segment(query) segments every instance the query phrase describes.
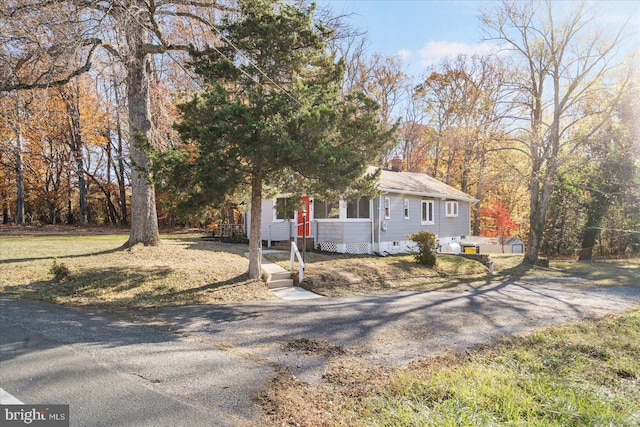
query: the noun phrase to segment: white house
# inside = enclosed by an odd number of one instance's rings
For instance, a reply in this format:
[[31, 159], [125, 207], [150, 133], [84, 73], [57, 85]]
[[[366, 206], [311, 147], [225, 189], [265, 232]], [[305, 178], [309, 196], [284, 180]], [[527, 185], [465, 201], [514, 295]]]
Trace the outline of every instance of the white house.
[[[428, 231], [437, 235], [441, 248], [445, 248], [451, 243], [463, 241], [470, 235], [470, 206], [478, 200], [458, 190], [425, 174], [401, 171], [401, 162], [395, 161], [392, 168], [382, 170], [378, 185], [381, 195], [373, 199], [362, 199], [354, 201], [341, 201], [337, 204], [331, 204], [319, 199], [302, 198], [306, 205], [307, 239], [312, 239], [314, 247], [325, 251], [356, 254], [387, 253], [401, 253], [410, 251], [416, 244], [408, 239], [408, 235], [420, 231]], [[280, 204], [285, 205], [291, 201], [286, 196], [262, 201], [262, 239], [269, 246], [275, 242], [302, 239], [304, 232], [302, 211], [295, 212], [294, 218], [285, 218], [278, 213], [284, 210], [275, 208]], [[369, 167], [367, 173], [374, 173], [377, 167]], [[247, 223], [251, 220], [247, 214]]]

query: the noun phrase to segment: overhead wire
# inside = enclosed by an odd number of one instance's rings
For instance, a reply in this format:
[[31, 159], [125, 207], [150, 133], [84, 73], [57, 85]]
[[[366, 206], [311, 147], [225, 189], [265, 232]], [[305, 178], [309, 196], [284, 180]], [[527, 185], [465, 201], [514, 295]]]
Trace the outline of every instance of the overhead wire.
[[[276, 87], [286, 95], [292, 100], [301, 106], [303, 105], [300, 101], [291, 95], [287, 90], [283, 88], [269, 76], [256, 64], [248, 57], [226, 37], [215, 25], [211, 24], [211, 26], [218, 34], [221, 38], [225, 41], [242, 57], [253, 67]], [[252, 79], [257, 83], [264, 88], [264, 86], [258, 80]], [[219, 54], [224, 55], [214, 47], [214, 48]], [[243, 71], [240, 67], [239, 70]]]
[[[125, 10], [128, 15], [139, 24], [141, 28], [145, 29], [152, 38], [161, 45], [163, 44], [162, 40], [152, 31], [139, 20], [137, 16], [133, 15], [131, 11], [126, 6], [119, 2], [123, 10]], [[168, 50], [164, 52], [178, 67], [182, 69], [187, 76], [195, 83], [198, 88], [202, 88], [201, 83], [195, 79], [183, 65], [172, 56], [170, 51]]]
[[[303, 104], [269, 76], [256, 64], [252, 61], [236, 46], [213, 24], [209, 23], [212, 29], [227, 43], [250, 65], [254, 68], [278, 89], [290, 99], [300, 106], [303, 106]], [[223, 53], [213, 44], [212, 48], [221, 56], [232, 64], [243, 74], [264, 89], [269, 89], [255, 77], [242, 68], [237, 66], [230, 58]], [[162, 45], [163, 43], [158, 36], [141, 22], [140, 21], [137, 16], [133, 15], [130, 10], [120, 3], [120, 4], [130, 17], [135, 20], [138, 24], [148, 32], [154, 40]], [[169, 51], [164, 52], [169, 56], [169, 58], [179, 66], [200, 89], [202, 86], [184, 67], [184, 66], [171, 55]]]

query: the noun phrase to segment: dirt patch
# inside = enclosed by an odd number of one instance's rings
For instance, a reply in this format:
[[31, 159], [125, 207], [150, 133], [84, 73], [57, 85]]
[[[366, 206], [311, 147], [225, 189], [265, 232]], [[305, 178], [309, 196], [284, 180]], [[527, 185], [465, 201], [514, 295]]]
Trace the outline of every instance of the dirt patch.
[[325, 340], [317, 339], [301, 338], [286, 342], [283, 346], [284, 351], [292, 351], [301, 352], [308, 355], [320, 355], [326, 357], [342, 355], [346, 354], [346, 350], [340, 346], [335, 345]]

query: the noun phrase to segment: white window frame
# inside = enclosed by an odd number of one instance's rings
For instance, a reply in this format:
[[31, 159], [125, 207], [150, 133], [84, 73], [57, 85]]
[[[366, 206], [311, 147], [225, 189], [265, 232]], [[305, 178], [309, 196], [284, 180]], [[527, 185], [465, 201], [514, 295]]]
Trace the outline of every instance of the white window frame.
[[446, 204], [446, 217], [458, 217], [459, 211], [459, 203], [456, 201], [447, 201]]
[[[291, 197], [277, 197], [277, 198], [273, 200], [273, 222], [283, 222], [289, 220], [286, 218], [278, 218], [277, 205], [277, 200], [280, 199], [287, 199], [291, 200]], [[296, 219], [296, 212], [294, 212], [292, 217], [289, 219]]]
[[[431, 225], [435, 224], [435, 200], [421, 200], [421, 225]], [[425, 211], [428, 217], [430, 212], [431, 218], [425, 218], [424, 215]], [[425, 209], [424, 205], [427, 205], [426, 211]], [[429, 204], [431, 207], [429, 210]]]
[[383, 200], [384, 206], [384, 218], [386, 219], [390, 219], [390, 209], [391, 201], [389, 196], [384, 196]]
[[404, 212], [404, 219], [410, 219], [410, 212], [409, 207], [410, 203], [409, 198], [404, 198], [403, 202]]

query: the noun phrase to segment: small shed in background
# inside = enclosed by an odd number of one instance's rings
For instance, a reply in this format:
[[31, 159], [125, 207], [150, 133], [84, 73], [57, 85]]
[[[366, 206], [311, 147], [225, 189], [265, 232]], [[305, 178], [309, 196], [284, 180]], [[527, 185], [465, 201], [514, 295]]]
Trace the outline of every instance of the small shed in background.
[[497, 237], [491, 237], [472, 236], [468, 240], [478, 244], [479, 248], [479, 253], [483, 254], [490, 253], [520, 254], [524, 254], [525, 244], [521, 239], [514, 237], [504, 239]]

